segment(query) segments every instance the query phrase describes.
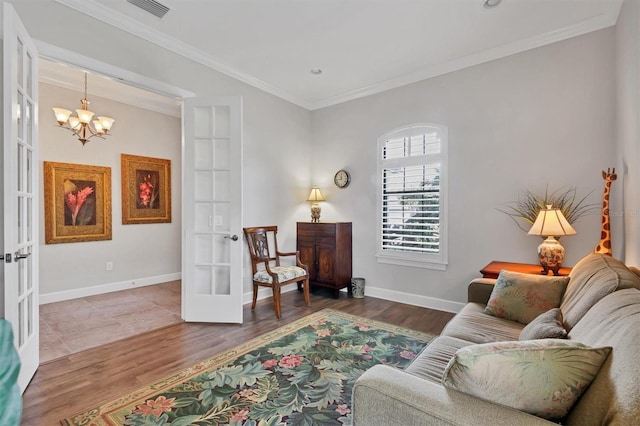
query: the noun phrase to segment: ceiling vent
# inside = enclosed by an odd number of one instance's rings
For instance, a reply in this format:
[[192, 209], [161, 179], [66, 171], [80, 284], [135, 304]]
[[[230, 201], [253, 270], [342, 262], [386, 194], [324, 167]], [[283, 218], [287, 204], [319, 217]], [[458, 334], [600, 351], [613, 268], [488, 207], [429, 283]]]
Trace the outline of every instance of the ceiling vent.
[[144, 10], [149, 13], [154, 15], [159, 18], [162, 18], [170, 9], [166, 6], [154, 0], [126, 0], [130, 3]]

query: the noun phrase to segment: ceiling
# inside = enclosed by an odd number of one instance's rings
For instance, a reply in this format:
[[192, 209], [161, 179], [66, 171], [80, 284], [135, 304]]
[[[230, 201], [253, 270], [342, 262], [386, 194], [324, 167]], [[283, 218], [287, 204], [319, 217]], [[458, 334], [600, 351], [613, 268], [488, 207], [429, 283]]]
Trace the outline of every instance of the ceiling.
[[[54, 0], [59, 3], [129, 32], [310, 110], [321, 108], [372, 94], [614, 25], [623, 0], [505, 0], [496, 8], [483, 8], [483, 0], [158, 0], [170, 9], [163, 18], [158, 18], [124, 0]], [[313, 67], [321, 68], [322, 74], [310, 73]]]

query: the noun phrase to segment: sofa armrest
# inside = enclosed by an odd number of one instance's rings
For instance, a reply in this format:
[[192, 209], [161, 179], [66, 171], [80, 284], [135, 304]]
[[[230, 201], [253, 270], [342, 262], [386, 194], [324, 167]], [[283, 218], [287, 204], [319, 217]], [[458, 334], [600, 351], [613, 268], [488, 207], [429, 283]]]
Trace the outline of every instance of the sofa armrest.
[[426, 380], [389, 366], [377, 365], [366, 371], [355, 383], [352, 403], [354, 426], [383, 425], [489, 425], [493, 426], [532, 425], [543, 425], [548, 426], [554, 423], [535, 416], [510, 408], [491, 403]]
[[476, 303], [487, 304], [494, 286], [496, 279], [488, 278], [477, 278], [472, 280], [468, 286], [468, 303]]

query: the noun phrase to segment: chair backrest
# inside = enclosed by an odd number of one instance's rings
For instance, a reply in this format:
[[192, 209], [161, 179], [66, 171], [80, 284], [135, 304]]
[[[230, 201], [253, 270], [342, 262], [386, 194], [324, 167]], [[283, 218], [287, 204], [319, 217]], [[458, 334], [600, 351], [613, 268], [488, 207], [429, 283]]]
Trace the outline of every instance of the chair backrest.
[[[280, 266], [280, 260], [278, 255], [277, 240], [277, 226], [263, 226], [259, 227], [242, 228], [247, 242], [251, 258], [253, 273], [257, 272], [259, 264], [263, 264], [265, 261], [270, 262], [274, 262], [276, 266]], [[273, 250], [271, 250], [270, 240], [273, 244]]]

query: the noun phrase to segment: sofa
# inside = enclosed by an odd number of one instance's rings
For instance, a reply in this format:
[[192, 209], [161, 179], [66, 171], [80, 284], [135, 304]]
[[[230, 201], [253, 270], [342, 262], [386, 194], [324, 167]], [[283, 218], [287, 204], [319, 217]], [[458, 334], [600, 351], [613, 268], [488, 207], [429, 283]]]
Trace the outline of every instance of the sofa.
[[[441, 333], [403, 370], [379, 364], [361, 375], [354, 385], [352, 406], [354, 425], [547, 425], [551, 424], [584, 425], [625, 425], [640, 424], [640, 276], [637, 269], [628, 267], [615, 258], [599, 254], [589, 254], [580, 260], [572, 270], [559, 296], [559, 310], [560, 326], [566, 339], [519, 340], [525, 329], [531, 327], [543, 314], [530, 321], [518, 321], [487, 313], [505, 271], [496, 279], [475, 279], [468, 285], [468, 303], [445, 327]], [[581, 385], [580, 393], [562, 417], [549, 419], [529, 411], [518, 406], [520, 398], [530, 398], [529, 385], [536, 390], [538, 382], [551, 382], [571, 372], [572, 364], [561, 364], [562, 370], [552, 369], [519, 382], [520, 372], [513, 377], [512, 366], [488, 357], [484, 365], [486, 370], [493, 370], [490, 376], [474, 375], [471, 381], [455, 383], [455, 379], [477, 372], [476, 364], [464, 364], [472, 353], [478, 361], [477, 353], [507, 349], [541, 346], [562, 348], [566, 345], [581, 351], [599, 351], [601, 360], [593, 368], [590, 384]], [[511, 383], [495, 393], [495, 384]], [[509, 393], [522, 395], [510, 399]], [[516, 400], [503, 403], [500, 398]]]

